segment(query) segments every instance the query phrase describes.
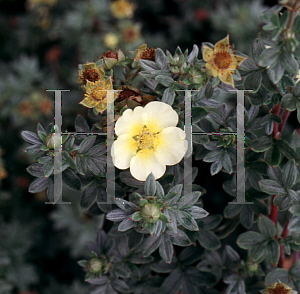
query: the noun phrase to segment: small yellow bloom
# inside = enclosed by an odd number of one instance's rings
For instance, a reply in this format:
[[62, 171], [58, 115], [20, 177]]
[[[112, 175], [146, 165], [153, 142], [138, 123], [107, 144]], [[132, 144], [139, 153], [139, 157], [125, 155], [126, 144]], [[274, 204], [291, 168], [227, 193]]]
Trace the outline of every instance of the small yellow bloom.
[[185, 140], [185, 132], [176, 126], [178, 122], [178, 116], [171, 106], [162, 102], [154, 101], [148, 103], [144, 108], [140, 106], [135, 107], [134, 110], [129, 109], [125, 110], [123, 114], [118, 120], [115, 126], [115, 131], [118, 138], [113, 144], [111, 151], [112, 158], [115, 166], [120, 169], [125, 169], [129, 168], [133, 177], [141, 181], [145, 181], [148, 175], [152, 172], [156, 179], [162, 177], [166, 170], [166, 165], [174, 165], [180, 162], [184, 155], [187, 148], [187, 141]]
[[147, 47], [147, 44], [145, 43], [141, 45], [135, 50], [134, 56], [135, 54], [135, 60], [138, 61], [141, 59], [146, 60], [155, 61], [156, 50], [155, 49], [151, 47]]
[[280, 282], [280, 280], [277, 280], [277, 281], [269, 286], [264, 290], [261, 291], [262, 294], [294, 294], [299, 293], [291, 289], [287, 284]]
[[111, 9], [113, 16], [120, 19], [125, 18], [132, 18], [136, 7], [134, 4], [126, 0], [116, 0], [111, 3]]
[[94, 63], [85, 63], [87, 64], [83, 64], [83, 70], [79, 70], [77, 77], [77, 82], [82, 84], [85, 86], [87, 81], [94, 82], [95, 82], [101, 79], [100, 78], [104, 77], [105, 73], [105, 72], [102, 66], [96, 66], [96, 64]]
[[232, 74], [246, 58], [244, 57], [235, 55], [231, 48], [229, 44], [229, 34], [228, 36], [216, 43], [213, 49], [209, 47], [204, 45], [202, 48], [203, 58], [206, 62], [206, 66], [208, 73], [214, 77], [218, 76], [223, 83], [228, 84], [234, 87], [234, 82]]
[[107, 33], [104, 37], [104, 42], [105, 46], [111, 49], [112, 49], [116, 47], [119, 41], [119, 39], [116, 34], [112, 33]]
[[101, 79], [101, 80], [94, 82], [87, 81], [86, 88], [86, 92], [84, 100], [79, 103], [89, 108], [94, 108], [99, 112], [103, 112], [107, 107], [107, 103], [111, 102], [115, 95], [110, 95], [107, 90], [111, 90], [113, 89], [111, 76], [106, 81]]

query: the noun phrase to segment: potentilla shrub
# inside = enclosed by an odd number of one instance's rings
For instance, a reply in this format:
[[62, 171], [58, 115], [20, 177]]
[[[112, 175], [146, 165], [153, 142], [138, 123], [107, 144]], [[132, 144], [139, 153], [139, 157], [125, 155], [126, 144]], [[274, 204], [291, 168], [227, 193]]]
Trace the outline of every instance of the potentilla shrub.
[[[300, 264], [298, 260], [300, 240], [300, 185], [299, 176], [300, 150], [300, 127], [289, 133], [285, 127], [290, 115], [293, 111], [298, 125], [300, 121], [300, 84], [298, 80], [300, 52], [300, 17], [298, 12], [300, 1], [286, 0], [263, 13], [261, 17], [265, 24], [253, 43], [251, 56], [246, 56], [231, 47], [228, 35], [214, 45], [204, 41], [201, 54], [195, 44], [191, 53], [177, 48], [174, 55], [144, 44], [126, 56], [121, 49], [103, 53], [97, 61], [79, 65], [78, 80], [85, 94], [81, 103], [94, 121], [92, 128], [81, 115], [75, 119], [75, 129], [80, 135], [63, 134], [62, 138], [62, 182], [70, 188], [82, 192], [80, 206], [105, 215], [106, 219], [94, 242], [87, 243], [91, 253], [90, 259], [77, 262], [86, 270], [86, 281], [91, 284], [91, 294], [142, 293], [182, 294], [223, 293], [297, 293], [300, 288]], [[187, 175], [185, 165], [190, 148], [195, 159], [211, 163], [210, 170], [211, 176], [221, 172], [231, 175], [231, 179], [223, 183], [224, 191], [234, 198], [241, 183], [236, 181], [237, 169], [237, 124], [244, 125], [245, 201], [226, 205], [224, 215], [212, 214], [203, 208], [203, 201], [199, 198], [207, 191], [193, 182], [198, 171], [194, 166]], [[51, 124], [45, 129], [39, 124], [36, 133], [22, 131], [22, 138], [32, 144], [25, 151], [36, 157], [36, 162], [28, 167], [28, 172], [36, 178], [28, 190], [34, 193], [47, 189], [48, 200], [55, 201], [54, 187], [55, 167], [55, 127]], [[244, 116], [238, 118], [236, 108], [231, 109], [219, 99], [233, 90], [246, 90]], [[192, 125], [192, 145], [188, 141], [185, 122], [185, 109], [188, 105], [187, 101], [191, 101]], [[107, 107], [114, 103], [114, 139], [103, 136], [110, 128], [106, 118], [110, 115]], [[115, 169], [113, 180], [115, 197], [109, 200], [108, 185], [112, 184], [107, 178], [109, 157]], [[239, 253], [221, 240], [232, 233], [240, 249]], [[285, 223], [277, 220], [278, 209], [281, 213]], [[188, 186], [187, 176], [193, 178]]]

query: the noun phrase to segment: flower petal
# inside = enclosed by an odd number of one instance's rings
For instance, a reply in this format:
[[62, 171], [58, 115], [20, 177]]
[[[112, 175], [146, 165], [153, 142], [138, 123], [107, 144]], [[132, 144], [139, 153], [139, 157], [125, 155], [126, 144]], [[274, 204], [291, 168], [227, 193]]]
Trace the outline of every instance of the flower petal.
[[219, 73], [218, 76], [219, 78], [223, 83], [231, 85], [233, 88], [234, 86], [234, 82], [233, 77], [230, 71], [225, 71], [227, 72]]
[[218, 73], [217, 73], [218, 71], [217, 67], [211, 63], [206, 63], [206, 66], [208, 74], [214, 77], [216, 77]]
[[244, 57], [231, 54], [232, 61], [231, 66], [231, 67], [235, 68], [234, 69], [239, 67], [244, 60], [249, 59], [246, 57]]
[[103, 111], [107, 108], [107, 104], [106, 101], [104, 102], [100, 102], [96, 105], [96, 109], [98, 112], [102, 112]]
[[85, 99], [83, 100], [78, 104], [81, 104], [89, 108], [91, 108], [95, 107], [96, 103], [93, 99], [86, 97], [87, 98], [83, 98]]
[[132, 137], [140, 134], [144, 125], [144, 123], [142, 119], [144, 112], [144, 111], [143, 107], [139, 106], [134, 108], [134, 110], [128, 109], [124, 111], [122, 115], [117, 121], [115, 127], [115, 131], [117, 136], [119, 136], [123, 134], [127, 134], [131, 136]]
[[144, 122], [147, 127], [147, 128], [151, 129], [152, 132], [158, 132], [165, 128], [173, 126], [174, 127], [177, 125], [178, 121], [178, 115], [174, 109], [169, 105], [165, 103], [157, 101], [153, 101], [153, 102], [148, 103], [144, 108], [145, 113], [143, 117]]
[[129, 168], [132, 157], [136, 155], [136, 151], [138, 147], [136, 142], [133, 138], [126, 134], [122, 134], [124, 135], [119, 136], [117, 140], [113, 143], [111, 150], [111, 155], [115, 166], [120, 169], [125, 169]]
[[229, 45], [229, 33], [226, 37], [215, 44], [214, 51], [218, 52], [219, 51], [228, 51], [230, 46]]
[[132, 158], [130, 162], [130, 171], [133, 177], [141, 181], [145, 181], [148, 175], [152, 172], [155, 178], [156, 179], [157, 179], [163, 176], [166, 170], [166, 165], [162, 162], [156, 159], [155, 152], [149, 149], [144, 149], [140, 151], [139, 151], [136, 156], [132, 157]]
[[87, 64], [83, 64], [83, 68], [86, 69], [95, 69], [96, 68], [96, 64], [94, 63], [85, 63]]
[[185, 132], [181, 129], [176, 127], [169, 127], [162, 130], [158, 135], [159, 141], [159, 145], [155, 149], [155, 155], [158, 160], [163, 162], [167, 165], [174, 165], [180, 162], [185, 154], [186, 150]]
[[202, 53], [204, 61], [209, 62], [212, 60], [213, 54], [213, 50], [207, 46], [204, 45], [203, 48], [203, 53]]

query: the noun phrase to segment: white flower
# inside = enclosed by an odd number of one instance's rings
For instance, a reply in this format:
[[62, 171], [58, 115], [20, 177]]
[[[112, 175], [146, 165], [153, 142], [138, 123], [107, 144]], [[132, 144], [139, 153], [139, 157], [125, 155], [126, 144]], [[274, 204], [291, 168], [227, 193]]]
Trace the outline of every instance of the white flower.
[[166, 165], [174, 165], [180, 162], [184, 155], [187, 149], [187, 141], [185, 140], [185, 132], [176, 126], [178, 122], [178, 116], [171, 106], [162, 102], [154, 101], [147, 104], [144, 108], [140, 106], [133, 108], [135, 110], [127, 109], [115, 124], [115, 132], [118, 137], [112, 146], [111, 153], [113, 160], [115, 166], [120, 169], [126, 169], [130, 167], [130, 171], [133, 177], [141, 181], [145, 181], [148, 175], [152, 172], [157, 179], [163, 176], [166, 170]]

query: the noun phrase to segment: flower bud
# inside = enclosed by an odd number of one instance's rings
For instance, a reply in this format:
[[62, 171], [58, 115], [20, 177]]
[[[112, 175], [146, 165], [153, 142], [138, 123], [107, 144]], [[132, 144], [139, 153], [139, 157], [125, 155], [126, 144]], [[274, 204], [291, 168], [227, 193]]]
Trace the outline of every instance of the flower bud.
[[295, 51], [298, 44], [298, 42], [295, 38], [291, 37], [291, 38], [286, 39], [286, 41], [285, 45], [288, 51], [293, 52]]
[[95, 274], [101, 271], [102, 269], [102, 265], [103, 265], [101, 261], [97, 258], [94, 258], [89, 261], [87, 266], [90, 272], [94, 274]]
[[143, 206], [141, 210], [141, 215], [144, 221], [145, 221], [149, 223], [156, 223], [159, 218], [161, 214], [159, 207], [156, 204], [152, 204], [148, 203]]
[[54, 139], [55, 134], [53, 133], [49, 135], [48, 135], [45, 140], [46, 146], [50, 149], [54, 149], [55, 145], [55, 137]]

